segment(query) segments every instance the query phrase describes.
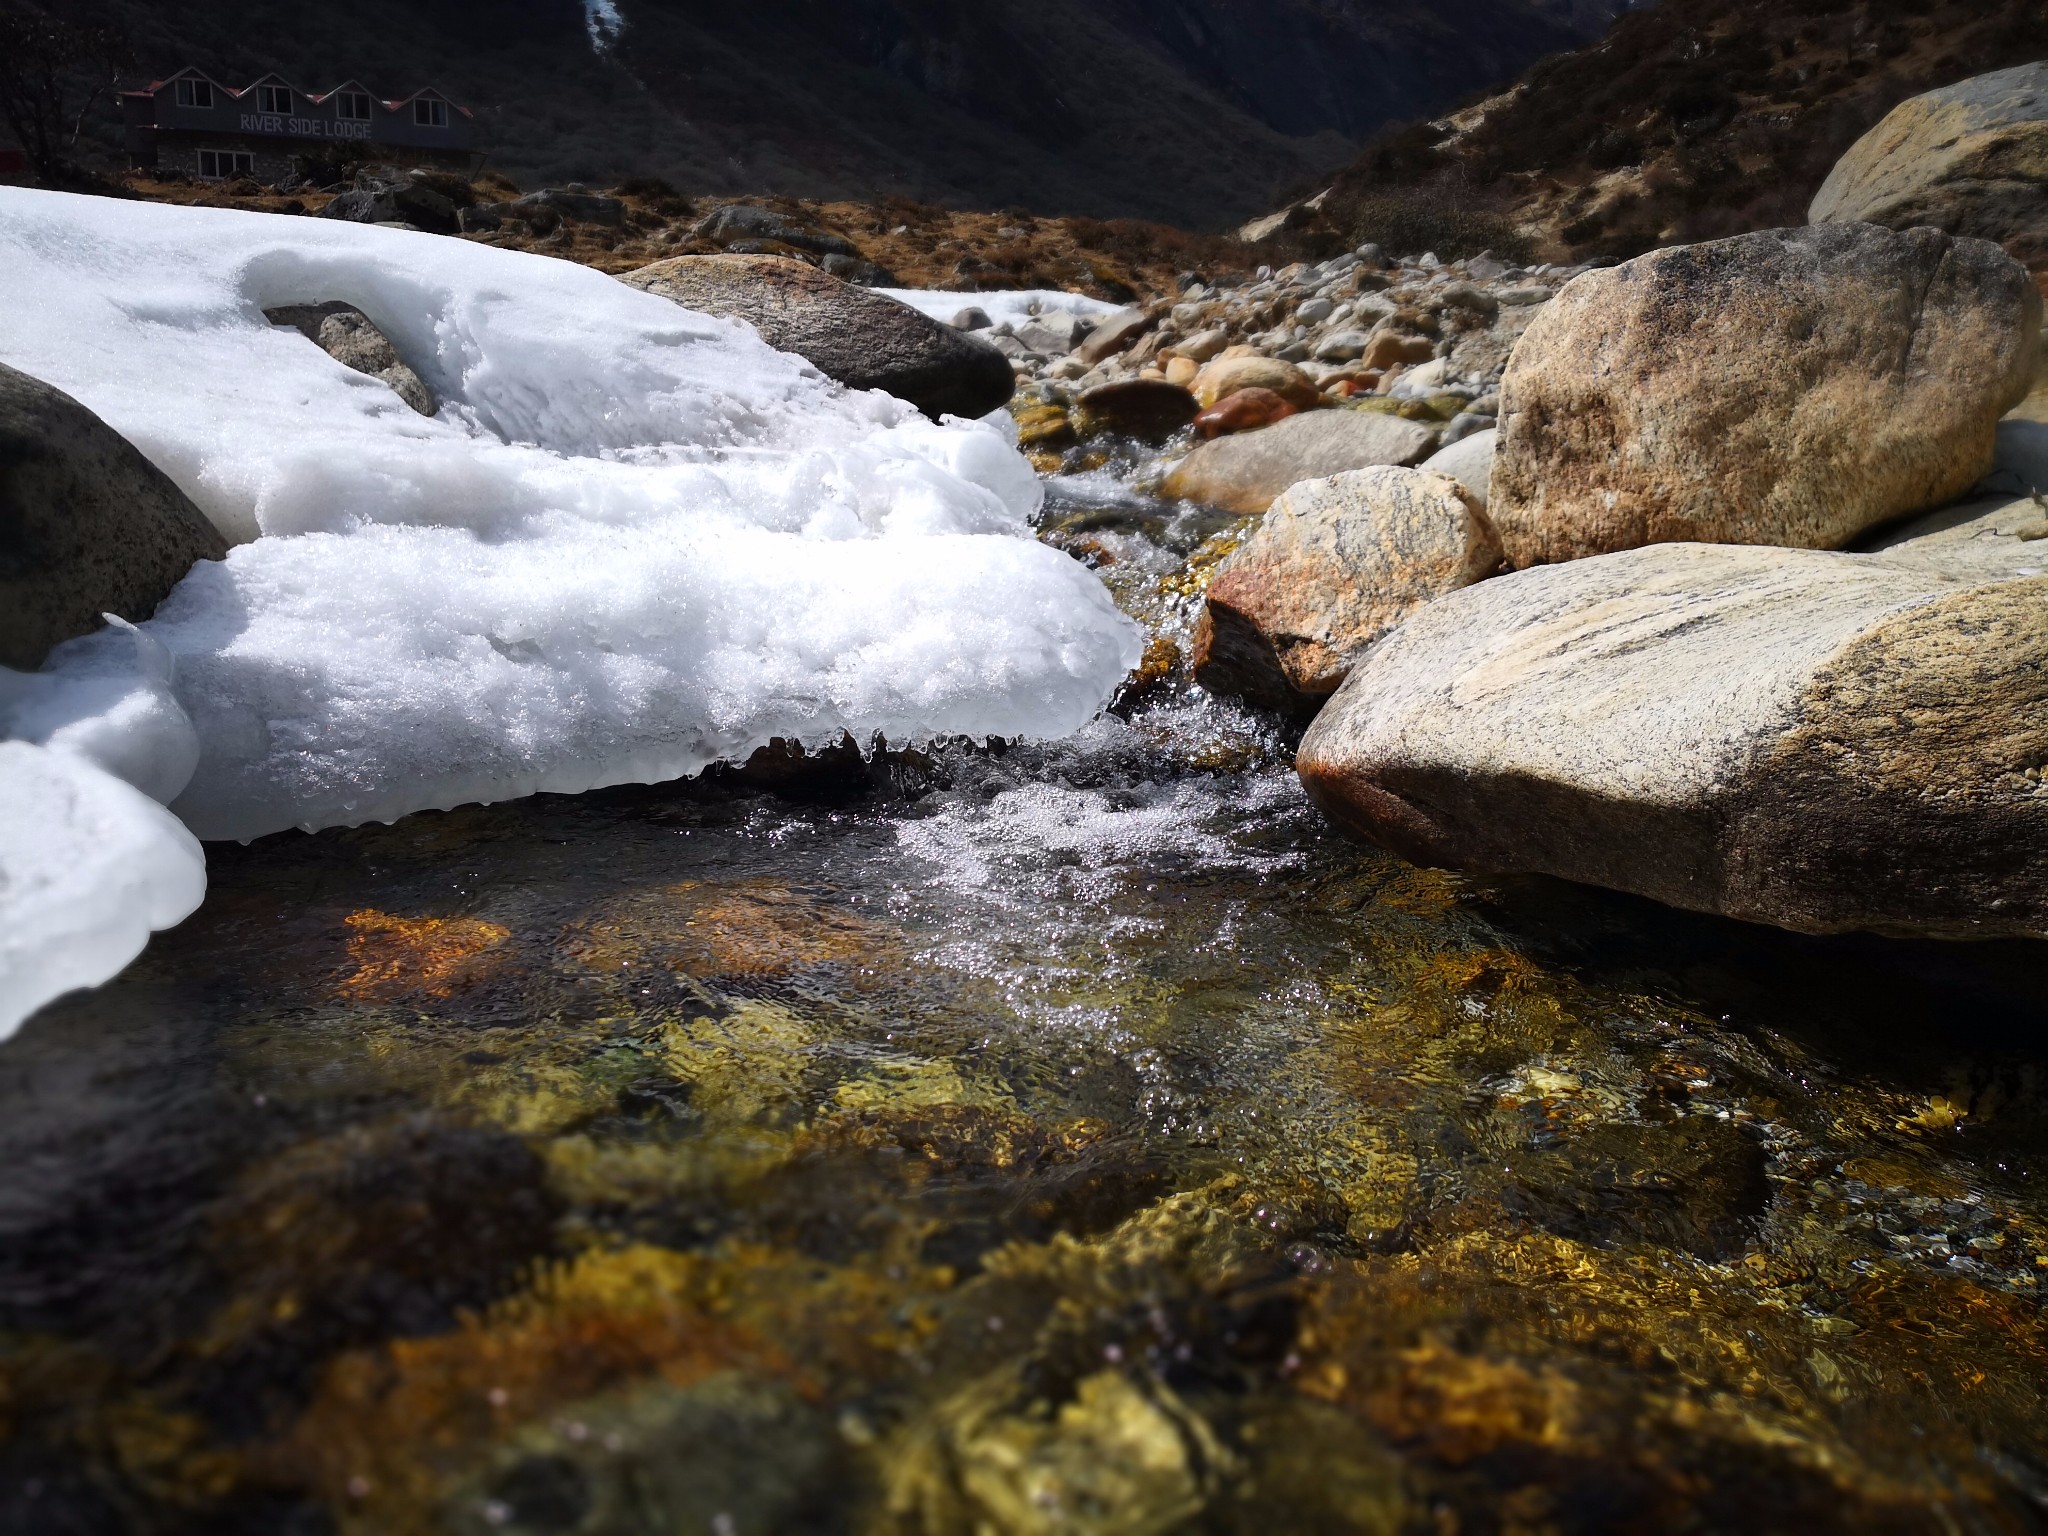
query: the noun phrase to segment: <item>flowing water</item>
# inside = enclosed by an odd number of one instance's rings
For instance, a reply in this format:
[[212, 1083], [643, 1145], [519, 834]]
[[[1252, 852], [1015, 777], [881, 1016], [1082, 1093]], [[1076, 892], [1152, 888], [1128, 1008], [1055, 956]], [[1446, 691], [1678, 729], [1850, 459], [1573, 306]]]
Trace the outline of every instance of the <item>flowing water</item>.
[[1093, 563], [1159, 635], [1143, 686], [1076, 741], [1041, 747], [970, 746], [412, 817], [394, 826], [214, 847], [208, 903], [116, 983], [50, 1007], [0, 1053], [0, 1530], [9, 1533], [950, 1533], [1810, 1531], [2023, 1532], [2048, 1526], [2048, 1046], [2048, 951], [1796, 938], [1543, 881], [1481, 881], [1421, 870], [1334, 838], [1304, 802], [1272, 725], [1187, 691], [1172, 657], [1221, 527], [1086, 478], [1058, 483], [1047, 533]]

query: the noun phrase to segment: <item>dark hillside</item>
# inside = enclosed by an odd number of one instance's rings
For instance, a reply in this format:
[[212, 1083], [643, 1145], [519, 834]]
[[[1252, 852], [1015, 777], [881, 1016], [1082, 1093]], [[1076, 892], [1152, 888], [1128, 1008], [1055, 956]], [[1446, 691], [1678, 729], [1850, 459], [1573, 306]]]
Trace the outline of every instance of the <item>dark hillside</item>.
[[494, 165], [525, 183], [660, 175], [691, 192], [773, 192], [812, 197], [901, 195], [949, 205], [1160, 218], [1215, 228], [1268, 206], [1277, 189], [1339, 164], [1380, 124], [1437, 110], [1599, 30], [1616, 0], [1442, 0], [1420, 7], [1377, 0], [877, 0], [615, 0], [462, 0], [360, 0], [347, 7], [306, 6], [299, 0], [80, 0], [57, 10], [108, 13], [130, 34], [139, 68], [157, 75], [190, 61], [233, 83], [273, 70], [317, 89], [351, 75], [394, 95], [431, 80], [480, 109], [494, 144]]
[[1396, 244], [1482, 245], [1499, 242], [1519, 224], [1536, 252], [1557, 257], [1628, 256], [1659, 245], [1804, 222], [1808, 203], [1838, 156], [1900, 100], [1955, 80], [2048, 56], [2048, 4], [2041, 0], [1667, 0], [1657, 8], [1625, 16], [1599, 44], [1537, 63], [1510, 91], [1452, 116], [1384, 131], [1340, 177], [1317, 222], [1297, 233], [1312, 246], [1386, 236]]

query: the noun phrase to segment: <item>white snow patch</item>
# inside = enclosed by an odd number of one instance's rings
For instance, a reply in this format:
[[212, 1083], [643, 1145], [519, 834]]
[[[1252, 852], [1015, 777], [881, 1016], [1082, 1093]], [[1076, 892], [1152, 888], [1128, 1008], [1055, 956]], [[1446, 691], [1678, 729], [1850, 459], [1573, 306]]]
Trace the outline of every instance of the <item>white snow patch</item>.
[[1025, 290], [982, 292], [881, 288], [873, 290], [906, 304], [933, 319], [948, 323], [966, 307], [980, 307], [997, 323], [1021, 324], [1037, 312], [1063, 311], [1084, 319], [1099, 319], [1119, 311], [1121, 306], [1081, 294], [1050, 290]]
[[35, 1009], [68, 991], [108, 981], [139, 954], [152, 931], [174, 925], [198, 906], [205, 892], [204, 858], [198, 843], [178, 820], [152, 799], [79, 755], [17, 740], [0, 743], [0, 955], [0, 1040], [10, 1036]]
[[[1064, 736], [1087, 721], [1139, 656], [1139, 634], [1085, 569], [1030, 536], [1042, 488], [999, 430], [977, 423], [934, 424], [890, 396], [845, 391], [740, 325], [694, 313], [575, 264], [449, 239], [335, 222], [0, 189], [0, 360], [77, 396], [178, 481], [235, 546], [224, 562], [201, 562], [134, 638], [109, 633], [59, 648], [40, 675], [0, 686], [0, 732], [124, 774], [172, 806], [202, 838], [392, 819], [423, 808], [680, 776], [783, 737]], [[364, 309], [443, 402], [432, 420], [263, 316], [265, 307], [331, 300]], [[133, 881], [109, 883], [107, 897], [140, 923], [173, 907]]]
[[585, 0], [583, 5], [587, 33], [594, 52], [604, 54], [615, 44], [624, 26], [623, 18], [613, 0]]

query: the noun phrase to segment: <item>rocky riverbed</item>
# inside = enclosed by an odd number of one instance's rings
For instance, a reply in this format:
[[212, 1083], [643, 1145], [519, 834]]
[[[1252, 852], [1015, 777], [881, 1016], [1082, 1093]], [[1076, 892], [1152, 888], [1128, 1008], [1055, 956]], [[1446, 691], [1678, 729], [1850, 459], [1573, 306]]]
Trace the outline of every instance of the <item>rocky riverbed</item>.
[[1803, 939], [1553, 882], [1437, 874], [1331, 837], [1301, 791], [1277, 720], [1201, 693], [1171, 659], [1200, 622], [1202, 584], [1246, 522], [1148, 496], [1155, 450], [1097, 437], [1052, 480], [1042, 533], [1092, 562], [1154, 638], [1148, 668], [1109, 717], [1061, 746], [757, 761], [692, 782], [413, 816], [394, 826], [215, 846], [207, 905], [113, 984], [45, 1008], [0, 1055], [0, 1139], [12, 1172], [0, 1215], [0, 1526], [21, 1531], [593, 1532], [1471, 1530], [2028, 1528], [2043, 1466], [2048, 1120], [2036, 1060], [2048, 971], [2039, 948]]
[[[961, 647], [1030, 579], [1038, 615], [1094, 606], [1098, 647], [1014, 637], [997, 672], [1124, 681], [1104, 712], [1066, 738], [769, 745], [690, 778], [210, 845], [206, 902], [110, 984], [42, 1006], [0, 1056], [0, 1528], [27, 1532], [480, 1533], [830, 1532], [994, 1536], [1195, 1532], [2030, 1531], [2048, 1488], [2048, 1101], [2039, 1064], [2048, 975], [2040, 887], [2043, 598], [2038, 289], [1995, 244], [1817, 217], [1816, 226], [1667, 251], [1600, 271], [1357, 251], [1309, 266], [1184, 272], [1153, 302], [858, 292], [798, 243], [637, 269], [630, 287], [749, 321], [812, 368], [715, 327], [722, 395], [851, 410], [820, 374], [1005, 423], [1044, 479], [1044, 503], [988, 430], [861, 396], [923, 459], [866, 438], [833, 473], [864, 480], [861, 515], [932, 530], [949, 495], [1008, 572], [948, 611]], [[253, 344], [408, 435], [464, 384], [369, 282], [392, 334], [350, 303], [287, 295]], [[202, 515], [85, 407], [18, 373], [4, 403], [81, 509], [116, 516], [115, 471], [202, 533]], [[8, 748], [163, 800], [180, 792], [64, 728]], [[560, 304], [675, 343], [673, 310], [550, 270]], [[576, 651], [574, 625], [491, 647], [515, 678]], [[92, 607], [24, 608], [7, 642], [30, 660]], [[559, 448], [622, 498], [660, 464]], [[150, 684], [129, 712], [172, 711], [173, 656], [138, 643]], [[575, 395], [574, 347], [556, 348], [540, 402]], [[83, 595], [105, 540], [51, 557]], [[564, 227], [609, 211], [555, 199]]]

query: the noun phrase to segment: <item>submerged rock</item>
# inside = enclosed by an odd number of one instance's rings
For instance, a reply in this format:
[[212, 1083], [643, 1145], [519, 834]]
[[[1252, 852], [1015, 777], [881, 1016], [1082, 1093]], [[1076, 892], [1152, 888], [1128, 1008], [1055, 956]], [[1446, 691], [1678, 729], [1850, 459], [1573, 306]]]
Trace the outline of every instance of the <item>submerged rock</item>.
[[1576, 278], [1542, 312], [1518, 343], [1501, 386], [1500, 434], [1489, 504], [1511, 564], [1521, 567], [1661, 542], [1689, 540], [1834, 548], [1876, 525], [1963, 495], [1990, 469], [1996, 423], [2030, 388], [2040, 345], [2041, 297], [2023, 269], [1992, 245], [1923, 229], [1899, 233], [1869, 225], [1821, 225], [1664, 250]]
[[296, 329], [344, 366], [386, 383], [414, 412], [432, 417], [439, 407], [430, 389], [401, 357], [384, 333], [358, 309], [337, 301], [324, 304], [281, 307], [264, 311], [271, 324]]
[[1196, 400], [1186, 389], [1159, 379], [1131, 379], [1102, 384], [1083, 391], [1075, 402], [1077, 419], [1084, 436], [1102, 432], [1114, 432], [1158, 445], [1190, 422], [1197, 410]]
[[1162, 484], [1168, 497], [1199, 502], [1246, 515], [1264, 512], [1279, 494], [1294, 484], [1380, 465], [1412, 465], [1427, 457], [1439, 441], [1435, 430], [1390, 415], [1344, 410], [1323, 410], [1292, 416], [1269, 427], [1201, 444], [1175, 466]]
[[82, 403], [40, 380], [0, 364], [0, 665], [33, 670], [58, 642], [99, 629], [106, 611], [137, 622], [146, 619], [196, 561], [224, 559], [226, 544], [204, 515], [168, 477]]
[[1358, 666], [1303, 740], [1297, 766], [1312, 796], [1340, 824], [1419, 862], [1494, 872], [1541, 872], [1648, 896], [1669, 904], [1819, 933], [1861, 929], [1949, 937], [2048, 935], [2048, 803], [2039, 766], [2048, 759], [2048, 581], [2023, 544], [1979, 524], [1863, 556], [1684, 543], [1508, 575], [1430, 605]]
[[1924, 225], [1999, 242], [2019, 258], [2032, 262], [2048, 256], [2048, 62], [2036, 62], [1970, 78], [1903, 102], [1853, 145], [1836, 164], [1809, 207], [1812, 223], [1871, 222], [1901, 229]]
[[880, 389], [911, 402], [931, 416], [981, 417], [1007, 403], [1014, 388], [1012, 369], [1002, 353], [973, 335], [931, 319], [893, 299], [841, 281], [790, 257], [718, 255], [676, 257], [626, 274], [620, 280], [690, 308], [750, 323], [772, 347], [800, 355], [829, 377], [856, 389]]
[[1415, 469], [1372, 468], [1296, 485], [1280, 496], [1251, 537], [1216, 569], [1192, 652], [1196, 681], [1209, 691], [1242, 695], [1257, 703], [1293, 714], [1311, 714], [1341, 683], [1361, 654], [1423, 603], [1492, 574], [1502, 559], [1498, 541], [1474, 498], [1452, 478]]
[[518, 1536], [631, 1536], [652, 1530], [762, 1536], [797, 1530], [827, 1532], [846, 1528], [833, 1506], [849, 1475], [845, 1453], [826, 1415], [784, 1383], [724, 1371], [684, 1387], [658, 1383], [580, 1404], [526, 1430], [481, 1474], [447, 1501], [447, 1525], [456, 1532]]

